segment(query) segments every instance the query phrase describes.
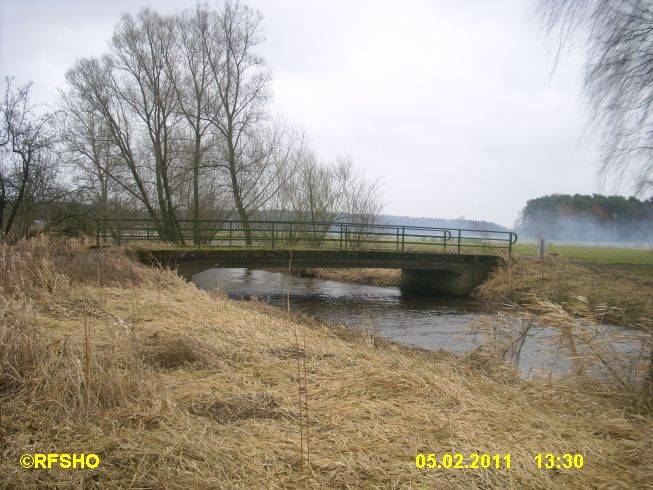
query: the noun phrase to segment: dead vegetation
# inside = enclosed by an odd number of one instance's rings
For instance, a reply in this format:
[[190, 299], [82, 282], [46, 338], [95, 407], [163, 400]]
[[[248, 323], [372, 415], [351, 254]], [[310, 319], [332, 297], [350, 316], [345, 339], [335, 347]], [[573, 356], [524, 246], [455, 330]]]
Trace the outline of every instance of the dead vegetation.
[[[555, 336], [548, 349], [555, 349], [562, 362], [569, 362], [570, 370], [579, 378], [600, 378], [616, 384], [620, 389], [639, 394], [639, 401], [650, 404], [653, 397], [653, 287], [646, 281], [629, 274], [620, 274], [618, 269], [601, 270], [595, 267], [591, 269], [572, 264], [557, 256], [547, 256], [538, 260], [515, 258], [508, 260], [493, 272], [490, 278], [476, 290], [476, 298], [502, 305], [503, 311], [494, 317], [484, 318], [474, 323], [472, 327], [488, 333], [494, 354], [515, 364], [519, 362], [520, 353], [527, 337], [538, 327], [548, 327], [555, 332]], [[627, 326], [631, 329], [619, 329], [613, 325]]]
[[299, 275], [303, 277], [313, 277], [321, 279], [385, 287], [399, 287], [401, 271], [398, 269], [349, 269], [327, 268], [325, 269], [305, 269], [298, 271]]
[[630, 274], [622, 274], [619, 269], [613, 267], [602, 270], [575, 265], [557, 256], [547, 256], [540, 260], [517, 257], [508, 260], [493, 272], [489, 279], [478, 288], [475, 295], [477, 299], [497, 304], [515, 304], [522, 305], [535, 304], [539, 301], [547, 301], [559, 305], [570, 314], [587, 318], [600, 323], [610, 323], [649, 330], [653, 330], [653, 284]]
[[[0, 303], [0, 397], [5, 448], [0, 468], [0, 486], [8, 488], [307, 488], [642, 488], [649, 484], [653, 444], [653, 425], [648, 407], [629, 392], [607, 383], [571, 378], [560, 384], [519, 381], [512, 368], [492, 355], [480, 353], [461, 360], [452, 355], [405, 348], [386, 342], [370, 342], [366, 337], [316, 323], [304, 324], [291, 316], [245, 307], [219, 296], [204, 293], [168, 272], [143, 268], [115, 250], [89, 251], [77, 243], [40, 239], [1, 248]], [[483, 452], [513, 455], [511, 470], [416, 470], [416, 453]], [[99, 453], [102, 462], [96, 470], [23, 470], [17, 462], [21, 454], [39, 452]], [[300, 414], [297, 365], [304, 360], [309, 397], [310, 467], [300, 461]], [[581, 469], [538, 470], [532, 457], [538, 452], [583, 453], [586, 465]], [[306, 352], [297, 345], [295, 333], [306, 342]]]

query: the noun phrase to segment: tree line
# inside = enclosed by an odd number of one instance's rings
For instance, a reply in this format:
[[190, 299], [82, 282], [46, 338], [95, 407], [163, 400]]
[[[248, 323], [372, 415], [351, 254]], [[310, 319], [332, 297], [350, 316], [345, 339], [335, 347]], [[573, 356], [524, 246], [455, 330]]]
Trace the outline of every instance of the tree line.
[[528, 200], [516, 227], [526, 237], [589, 242], [632, 242], [649, 243], [653, 238], [653, 198], [642, 200], [632, 197], [594, 195], [571, 195], [555, 194]]
[[99, 57], [79, 59], [66, 75], [67, 84], [54, 111], [44, 112], [30, 102], [30, 84], [17, 87], [7, 78], [0, 110], [2, 121], [0, 129], [0, 227], [3, 237], [26, 235], [35, 225], [54, 226], [74, 217], [146, 217], [155, 221], [159, 238], [180, 243], [187, 239], [179, 220], [195, 220], [191, 239], [198, 244], [202, 238], [197, 220], [240, 219], [247, 244], [252, 242], [251, 217], [282, 215], [293, 219], [330, 222], [340, 219], [366, 224], [374, 221], [382, 208], [377, 183], [368, 181], [346, 156], [326, 163], [310, 149], [303, 134], [274, 115], [270, 108], [270, 73], [258, 51], [261, 41], [261, 14], [240, 3], [228, 1], [215, 8], [201, 5], [167, 17], [147, 8], [135, 15], [123, 14], [115, 28], [106, 53]]

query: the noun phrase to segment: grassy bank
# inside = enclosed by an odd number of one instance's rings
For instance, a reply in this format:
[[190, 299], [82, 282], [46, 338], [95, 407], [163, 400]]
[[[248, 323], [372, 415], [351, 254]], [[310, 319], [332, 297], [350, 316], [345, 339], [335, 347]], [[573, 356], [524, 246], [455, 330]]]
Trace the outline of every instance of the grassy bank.
[[[39, 239], [12, 247], [0, 245], [0, 394], [5, 445], [0, 471], [0, 485], [9, 488], [80, 487], [181, 488], [643, 488], [650, 483], [650, 462], [653, 457], [653, 423], [646, 405], [630, 392], [582, 378], [571, 378], [560, 384], [520, 381], [510, 367], [483, 351], [463, 358], [405, 348], [341, 328], [329, 327], [202, 292], [169, 272], [146, 269], [111, 249], [90, 252], [80, 245]], [[511, 470], [453, 469], [415, 469], [416, 453], [511, 453]], [[102, 462], [96, 470], [25, 470], [17, 463], [21, 454], [41, 452], [98, 453]], [[586, 464], [580, 469], [537, 469], [533, 457], [537, 453], [582, 453]], [[307, 379], [310, 467], [300, 456], [300, 413], [298, 380]]]
[[495, 270], [488, 280], [475, 291], [475, 298], [497, 304], [515, 304], [525, 306], [542, 300], [558, 305], [567, 312], [575, 316], [590, 319], [598, 323], [608, 322], [653, 331], [653, 283], [640, 273], [647, 270], [642, 268], [632, 269], [627, 266], [606, 266], [598, 264], [576, 264], [555, 256], [548, 256], [538, 261], [515, 257]]

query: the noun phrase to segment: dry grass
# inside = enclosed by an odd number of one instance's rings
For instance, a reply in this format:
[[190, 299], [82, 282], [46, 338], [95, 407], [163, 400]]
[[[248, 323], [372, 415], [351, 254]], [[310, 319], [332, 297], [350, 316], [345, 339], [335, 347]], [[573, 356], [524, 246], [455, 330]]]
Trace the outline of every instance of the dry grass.
[[653, 330], [653, 284], [649, 281], [638, 278], [630, 274], [622, 274], [619, 269], [612, 268], [608, 269], [588, 268], [572, 264], [559, 257], [547, 256], [542, 260], [533, 260], [516, 257], [508, 261], [494, 271], [490, 278], [477, 289], [475, 296], [479, 299], [494, 303], [508, 303], [524, 305], [540, 301], [546, 301], [560, 305], [567, 312], [575, 316], [581, 316], [595, 321], [635, 327], [650, 331]]
[[[40, 240], [2, 247], [0, 374], [0, 391], [6, 447], [0, 470], [0, 485], [9, 488], [406, 488], [645, 488], [650, 483], [653, 454], [653, 425], [649, 411], [627, 393], [608, 385], [570, 380], [560, 385], [521, 382], [507, 365], [482, 352], [463, 360], [450, 355], [403, 348], [387, 342], [372, 342], [365, 336], [251, 308], [200, 291], [165, 271], [147, 270], [114, 251], [87, 252], [78, 244]], [[512, 453], [511, 470], [416, 470], [415, 455], [421, 452]], [[22, 470], [18, 463], [19, 454], [32, 452], [96, 452], [102, 459], [97, 470]], [[311, 458], [311, 470], [300, 470], [297, 359], [296, 330], [306, 342]], [[532, 459], [536, 452], [584, 453], [585, 467], [579, 470], [539, 470]]]
[[306, 269], [299, 271], [302, 276], [307, 277], [313, 277], [321, 279], [353, 283], [376, 286], [391, 287], [398, 287], [400, 283], [401, 273], [400, 269], [350, 269], [326, 268], [324, 269]]

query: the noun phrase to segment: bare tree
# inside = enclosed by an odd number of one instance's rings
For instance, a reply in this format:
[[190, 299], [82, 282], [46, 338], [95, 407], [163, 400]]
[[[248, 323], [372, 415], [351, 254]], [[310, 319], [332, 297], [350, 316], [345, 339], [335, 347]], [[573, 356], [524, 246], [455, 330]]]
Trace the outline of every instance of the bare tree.
[[653, 83], [651, 79], [653, 68], [653, 5], [650, 0], [540, 0], [539, 9], [545, 20], [546, 29], [558, 43], [558, 54], [565, 44], [577, 40], [585, 41], [587, 51], [584, 82], [587, 97], [593, 112], [593, 123], [604, 130], [605, 141], [601, 173], [604, 177], [609, 171], [615, 171], [620, 177], [631, 170], [636, 183], [636, 192], [643, 193], [653, 188], [653, 116], [650, 111], [653, 100]]
[[318, 244], [332, 231], [333, 225], [340, 221], [355, 224], [356, 237], [363, 238], [371, 225], [377, 223], [382, 206], [378, 189], [378, 183], [368, 181], [362, 173], [356, 171], [351, 159], [342, 156], [330, 164], [321, 162], [312, 151], [304, 149], [298, 155], [298, 163], [294, 169], [292, 178], [285, 183], [280, 194], [281, 207], [287, 209], [295, 220], [311, 223], [308, 229], [297, 230], [300, 239], [302, 234], [310, 239], [311, 243]]
[[162, 17], [145, 8], [135, 17], [123, 15], [111, 42], [112, 52], [101, 60], [85, 59], [78, 61], [66, 77], [72, 89], [71, 97], [80, 99], [94, 112], [101, 116], [103, 125], [107, 128], [111, 143], [128, 171], [129, 179], [125, 180], [115, 173], [109, 174], [124, 190], [142, 202], [150, 218], [158, 220], [161, 238], [182, 242], [183, 238], [179, 227], [174, 192], [176, 173], [180, 171], [176, 166], [175, 127], [178, 121], [178, 99], [168, 68], [171, 59], [176, 56], [174, 25], [171, 19]]
[[238, 215], [243, 224], [246, 244], [252, 243], [249, 219], [251, 213], [261, 202], [261, 198], [268, 193], [270, 178], [262, 179], [277, 161], [273, 154], [279, 149], [281, 135], [277, 128], [262, 133], [262, 127], [267, 117], [265, 105], [269, 97], [267, 88], [270, 77], [264, 66], [262, 58], [254, 52], [260, 41], [259, 26], [262, 17], [244, 5], [227, 1], [219, 12], [213, 12], [211, 26], [204, 36], [204, 49], [208, 56], [212, 79], [217, 95], [216, 104], [209, 113], [211, 122], [224, 141], [224, 159], [222, 165], [228, 173], [231, 190]]
[[97, 203], [96, 216], [107, 221], [110, 214], [109, 205], [110, 195], [116, 186], [112, 177], [117, 171], [117, 157], [112, 154], [111, 137], [101, 115], [81, 99], [71, 97], [67, 94], [62, 94], [62, 105], [64, 110], [60, 112], [58, 120], [59, 136], [63, 143], [69, 157], [69, 161], [75, 166], [75, 174], [81, 177], [82, 185], [77, 186], [91, 196], [87, 197]]
[[[83, 174], [95, 180], [102, 209], [106, 209], [109, 187], [124, 199], [139, 203], [140, 211], [160, 223], [158, 233], [162, 239], [183, 242], [184, 235], [179, 218], [191, 217], [193, 221], [193, 240], [197, 245], [208, 239], [198, 220], [236, 214], [243, 224], [245, 243], [252, 244], [252, 216], [258, 212], [270, 212], [272, 207], [283, 201], [292, 202], [297, 215], [305, 210], [307, 219], [316, 220], [326, 213], [330, 221], [340, 213], [356, 213], [360, 203], [347, 191], [360, 192], [351, 164], [323, 167], [315, 162], [307, 164], [297, 173], [295, 167], [310, 157], [303, 155], [303, 137], [285, 123], [270, 115], [268, 86], [270, 75], [256, 50], [261, 40], [259, 29], [261, 15], [240, 4], [228, 1], [213, 9], [199, 5], [180, 14], [164, 17], [144, 8], [137, 16], [124, 15], [116, 28], [108, 54], [99, 59], [80, 59], [67, 76], [70, 89], [62, 98], [66, 115], [63, 134]], [[287, 195], [289, 188], [306, 198], [307, 207]]]
[[0, 229], [3, 239], [7, 237], [16, 223], [21, 218], [18, 234], [23, 235], [27, 233], [35, 215], [35, 205], [55, 186], [58, 167], [57, 155], [53, 152], [54, 138], [51, 129], [52, 116], [48, 114], [37, 115], [30, 101], [31, 82], [15, 89], [12, 85], [12, 79], [7, 78], [4, 93], [0, 102]]
[[348, 241], [352, 247], [360, 247], [364, 245], [374, 225], [378, 223], [380, 213], [383, 207], [380, 194], [378, 181], [371, 181], [366, 178], [363, 172], [357, 171], [350, 158], [340, 158], [335, 164], [335, 178], [344, 189], [343, 201], [341, 205], [341, 218], [354, 225], [352, 229], [356, 231], [355, 235], [348, 237]]
[[187, 123], [188, 147], [187, 153], [190, 157], [190, 166], [192, 187], [191, 216], [193, 220], [193, 241], [198, 245], [201, 241], [199, 220], [201, 217], [201, 176], [203, 169], [211, 167], [204, 162], [211, 145], [215, 143], [209, 130], [210, 124], [206, 116], [208, 108], [220, 110], [220, 106], [214, 102], [215, 95], [212, 91], [210, 73], [209, 54], [205, 48], [204, 41], [209, 35], [211, 12], [207, 7], [198, 5], [195, 9], [187, 11], [175, 18], [175, 38], [177, 39], [178, 55], [177, 59], [166, 58], [167, 66], [178, 101], [178, 111]]

